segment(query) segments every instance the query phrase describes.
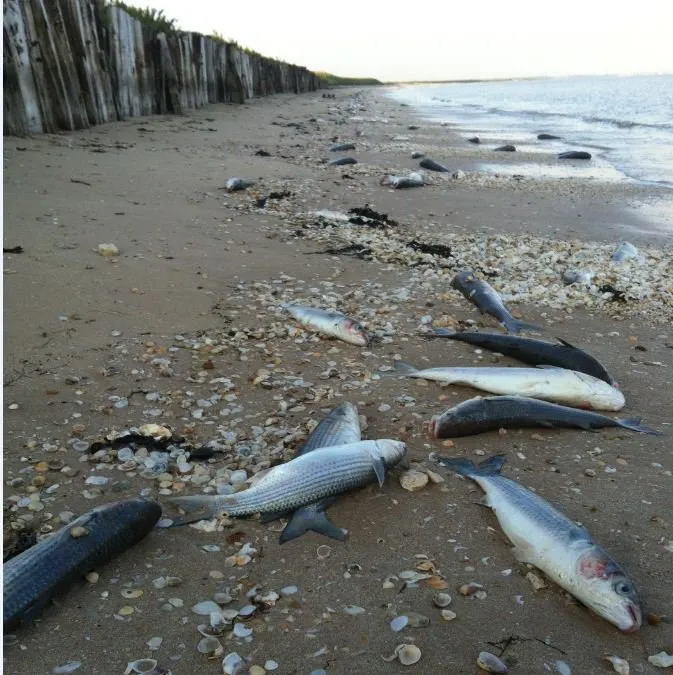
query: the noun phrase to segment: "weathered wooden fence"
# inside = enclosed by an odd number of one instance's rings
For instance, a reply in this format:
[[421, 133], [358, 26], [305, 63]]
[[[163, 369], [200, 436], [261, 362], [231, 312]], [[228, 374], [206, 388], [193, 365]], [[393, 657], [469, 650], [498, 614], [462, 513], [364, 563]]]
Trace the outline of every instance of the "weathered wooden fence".
[[242, 103], [248, 98], [286, 92], [300, 93], [320, 89], [321, 79], [305, 68], [246, 53], [236, 46], [195, 33], [160, 33], [134, 19], [119, 7], [104, 6], [101, 0], [3, 0], [4, 8], [4, 135], [19, 135], [77, 129], [134, 116], [174, 113], [216, 102]]

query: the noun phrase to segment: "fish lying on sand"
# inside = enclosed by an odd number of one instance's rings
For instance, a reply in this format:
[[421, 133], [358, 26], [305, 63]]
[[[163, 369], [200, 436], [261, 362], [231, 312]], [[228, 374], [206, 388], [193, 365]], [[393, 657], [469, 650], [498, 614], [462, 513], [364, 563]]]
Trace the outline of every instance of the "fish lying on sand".
[[226, 190], [229, 192], [239, 191], [244, 190], [254, 185], [254, 181], [248, 181], [238, 178], [229, 178], [226, 183]]
[[451, 408], [431, 421], [429, 431], [431, 437], [442, 439], [473, 435], [503, 428], [528, 428], [535, 427], [558, 428], [577, 428], [587, 430], [619, 427], [650, 435], [663, 435], [658, 431], [654, 430], [640, 424], [640, 418], [615, 419], [589, 411], [582, 410], [524, 396], [496, 396], [494, 397], [476, 397]]
[[189, 512], [199, 511], [197, 515], [175, 520], [173, 526], [184, 525], [198, 520], [211, 518], [221, 513], [235, 517], [259, 513], [292, 511], [327, 497], [339, 495], [349, 490], [362, 487], [377, 480], [382, 486], [386, 470], [396, 465], [406, 454], [406, 446], [403, 442], [389, 439], [363, 441], [337, 446], [318, 448], [273, 468], [250, 488], [231, 495], [205, 495], [168, 498], [168, 501]]
[[487, 282], [477, 278], [473, 270], [466, 270], [456, 274], [451, 283], [452, 287], [462, 293], [465, 298], [471, 302], [480, 310], [481, 314], [488, 314], [492, 316], [510, 333], [517, 333], [523, 330], [544, 331], [542, 327], [515, 319], [504, 304], [500, 296]]
[[609, 555], [595, 543], [587, 530], [577, 525], [553, 507], [550, 503], [517, 482], [499, 474], [506, 458], [498, 454], [485, 460], [477, 467], [467, 458], [438, 458], [438, 462], [458, 474], [474, 480], [485, 492], [483, 503], [494, 511], [501, 527], [514, 547], [513, 552], [518, 560], [535, 566], [586, 606], [624, 632], [634, 632], [642, 626], [642, 613], [638, 593], [627, 575]]
[[280, 306], [303, 325], [319, 332], [359, 346], [367, 346], [369, 342], [369, 337], [363, 326], [356, 321], [336, 311], [329, 311], [288, 303]]
[[557, 338], [561, 344], [557, 344], [535, 339], [511, 335], [474, 332], [452, 332], [446, 329], [438, 328], [433, 333], [425, 334], [426, 337], [440, 337], [464, 342], [496, 352], [534, 366], [541, 365], [549, 365], [585, 373], [615, 386], [616, 382], [601, 363], [592, 356], [562, 339]]
[[424, 175], [419, 172], [413, 172], [406, 176], [397, 176], [389, 175], [381, 179], [380, 184], [383, 185], [388, 185], [396, 189], [400, 189], [416, 187], [422, 187], [425, 183]]
[[336, 166], [353, 165], [358, 163], [356, 159], [351, 157], [345, 157], [332, 160], [327, 163], [328, 166]]
[[78, 579], [94, 569], [99, 567], [143, 539], [153, 528], [161, 516], [161, 507], [157, 502], [141, 499], [133, 499], [100, 506], [74, 520], [57, 532], [13, 558], [3, 565], [3, 625], [6, 632], [18, 625], [31, 623], [41, 613], [49, 601]]
[[637, 258], [639, 253], [637, 248], [629, 242], [622, 242], [618, 247], [613, 254], [611, 258], [612, 262], [619, 263], [632, 258]]
[[450, 170], [442, 165], [429, 158], [425, 158], [419, 163], [420, 167], [429, 170], [439, 172], [447, 172]]
[[355, 150], [355, 146], [353, 143], [347, 142], [346, 143], [336, 144], [330, 147], [330, 152], [339, 152], [351, 150]]
[[539, 368], [477, 367], [442, 367], [419, 370], [409, 364], [395, 360], [394, 369], [403, 377], [425, 379], [443, 383], [465, 385], [500, 395], [525, 396], [564, 404], [579, 408], [618, 411], [625, 405], [624, 395], [617, 389], [604, 382], [585, 373], [549, 366]]
[[[361, 431], [357, 409], [353, 404], [346, 402], [333, 409], [317, 426], [297, 453], [297, 458], [319, 448], [356, 443], [361, 440]], [[298, 537], [310, 530], [341, 541], [346, 539], [344, 532], [329, 521], [324, 511], [337, 500], [337, 496], [329, 496], [290, 512], [274, 512], [262, 514], [260, 522], [265, 523], [289, 516], [289, 521], [280, 536], [280, 543], [282, 544]]]

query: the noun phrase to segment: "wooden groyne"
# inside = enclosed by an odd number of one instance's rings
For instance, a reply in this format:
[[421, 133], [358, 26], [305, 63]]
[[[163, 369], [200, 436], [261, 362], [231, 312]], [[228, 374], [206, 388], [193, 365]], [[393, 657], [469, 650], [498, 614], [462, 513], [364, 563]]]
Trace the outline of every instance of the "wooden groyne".
[[4, 4], [4, 134], [18, 136], [84, 128], [111, 121], [152, 114], [180, 113], [184, 110], [218, 102], [243, 103], [246, 99], [278, 93], [301, 93], [321, 88], [322, 80], [308, 69], [246, 52], [236, 45], [195, 33], [185, 32], [161, 33], [133, 18], [121, 8], [104, 4], [99, 0], [3, 0]]

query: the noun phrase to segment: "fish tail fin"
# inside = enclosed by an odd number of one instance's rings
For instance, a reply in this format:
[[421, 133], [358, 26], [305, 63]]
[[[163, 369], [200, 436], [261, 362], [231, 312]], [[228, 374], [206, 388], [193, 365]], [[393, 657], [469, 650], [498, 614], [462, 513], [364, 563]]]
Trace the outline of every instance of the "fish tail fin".
[[418, 372], [418, 369], [411, 365], [407, 363], [400, 360], [394, 361], [394, 370], [402, 377], [408, 376]]
[[544, 332], [545, 329], [537, 325], [512, 318], [504, 320], [502, 323], [508, 333], [512, 333], [515, 334], [527, 330]]
[[633, 417], [631, 418], [625, 418], [616, 420], [620, 427], [632, 430], [641, 433], [660, 436], [664, 435], [663, 432], [653, 429], [641, 424], [641, 419], [638, 417]]
[[449, 458], [440, 456], [437, 460], [441, 465], [446, 467], [458, 474], [470, 478], [481, 476], [498, 475], [500, 472], [506, 460], [505, 455], [495, 455], [481, 462], [477, 467], [470, 459], [462, 457]]
[[230, 495], [225, 503], [223, 503], [222, 497], [215, 497], [211, 495], [201, 495], [197, 496], [171, 497], [167, 501], [175, 505], [190, 515], [187, 517], [176, 519], [173, 526], [183, 525], [206, 519], [212, 518], [226, 510], [226, 504], [235, 504], [234, 495]]
[[280, 536], [279, 541], [281, 545], [299, 537], [309, 531], [313, 531], [333, 539], [344, 541], [346, 540], [346, 534], [339, 528], [329, 521], [324, 511], [312, 509], [304, 509], [300, 508], [292, 514], [292, 516]]

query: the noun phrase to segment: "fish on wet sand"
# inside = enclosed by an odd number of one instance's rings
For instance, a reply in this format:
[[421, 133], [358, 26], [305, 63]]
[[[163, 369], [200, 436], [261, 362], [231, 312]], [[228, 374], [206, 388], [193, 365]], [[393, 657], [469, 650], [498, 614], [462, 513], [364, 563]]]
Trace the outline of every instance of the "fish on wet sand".
[[482, 314], [488, 314], [493, 317], [505, 328], [508, 333], [517, 333], [523, 330], [543, 331], [544, 329], [536, 325], [515, 319], [508, 310], [499, 294], [485, 281], [477, 278], [473, 270], [464, 270], [455, 275], [451, 283], [452, 287], [462, 293], [464, 297], [475, 305]]
[[416, 187], [420, 187], [425, 184], [425, 180], [423, 174], [419, 172], [413, 172], [406, 176], [398, 176], [388, 175], [381, 179], [380, 184], [390, 186], [396, 189], [402, 189]]
[[358, 322], [337, 311], [328, 311], [291, 303], [280, 305], [286, 311], [301, 324], [316, 331], [358, 346], [367, 346], [370, 340], [369, 336], [362, 325]]
[[227, 180], [225, 188], [228, 192], [232, 192], [244, 190], [254, 185], [254, 181], [249, 181], [234, 177]]
[[394, 370], [402, 377], [418, 378], [449, 384], [467, 385], [497, 395], [525, 396], [564, 404], [579, 408], [615, 411], [621, 410], [626, 403], [622, 392], [603, 381], [586, 374], [566, 369], [548, 366], [539, 368], [497, 367], [439, 367], [420, 370], [402, 361], [395, 361]]
[[169, 502], [190, 513], [198, 513], [174, 521], [173, 526], [183, 525], [223, 513], [235, 517], [259, 513], [292, 511], [327, 497], [339, 495], [352, 489], [363, 487], [377, 480], [382, 486], [386, 471], [396, 465], [406, 454], [406, 445], [400, 441], [388, 439], [362, 441], [338, 446], [318, 448], [273, 468], [262, 478], [246, 490], [230, 495], [202, 495], [167, 498]]
[[30, 623], [41, 613], [49, 601], [81, 577], [112, 559], [140, 541], [151, 531], [161, 516], [161, 507], [157, 502], [141, 499], [132, 499], [100, 506], [74, 520], [54, 534], [49, 536], [10, 560], [3, 565], [3, 625], [5, 630], [11, 630], [17, 625]]
[[[301, 507], [292, 512], [272, 512], [261, 515], [261, 523], [267, 523], [285, 517], [289, 517], [289, 521], [280, 536], [280, 544], [285, 543], [300, 536], [308, 531], [313, 531], [343, 542], [347, 538], [342, 530], [330, 522], [325, 513], [326, 509], [337, 500], [338, 496], [329, 496]], [[361, 431], [357, 408], [349, 402], [344, 402], [335, 408], [319, 423], [295, 456], [301, 456], [319, 448], [356, 443], [361, 440]]]
[[438, 439], [451, 438], [478, 434], [502, 428], [528, 428], [535, 427], [558, 428], [576, 428], [586, 430], [593, 430], [618, 427], [650, 435], [662, 435], [660, 432], [642, 425], [639, 418], [616, 419], [596, 413], [523, 396], [496, 396], [494, 397], [476, 397], [451, 408], [431, 421], [429, 430], [430, 436]]
[[639, 597], [634, 585], [626, 574], [608, 554], [594, 542], [589, 532], [572, 521], [541, 497], [515, 481], [500, 474], [505, 457], [497, 454], [476, 465], [469, 459], [439, 457], [438, 462], [457, 474], [474, 480], [485, 493], [484, 504], [493, 510], [501, 527], [513, 546], [513, 553], [520, 562], [531, 564], [597, 614], [628, 634], [637, 630], [642, 626], [642, 613]]
[[532, 338], [526, 338], [515, 335], [507, 335], [492, 333], [468, 332], [452, 332], [446, 329], [439, 328], [430, 333], [424, 335], [429, 338], [438, 337], [460, 341], [514, 358], [529, 365], [549, 365], [585, 373], [615, 386], [616, 382], [603, 365], [594, 357], [564, 340], [557, 338], [561, 344], [552, 343]]

